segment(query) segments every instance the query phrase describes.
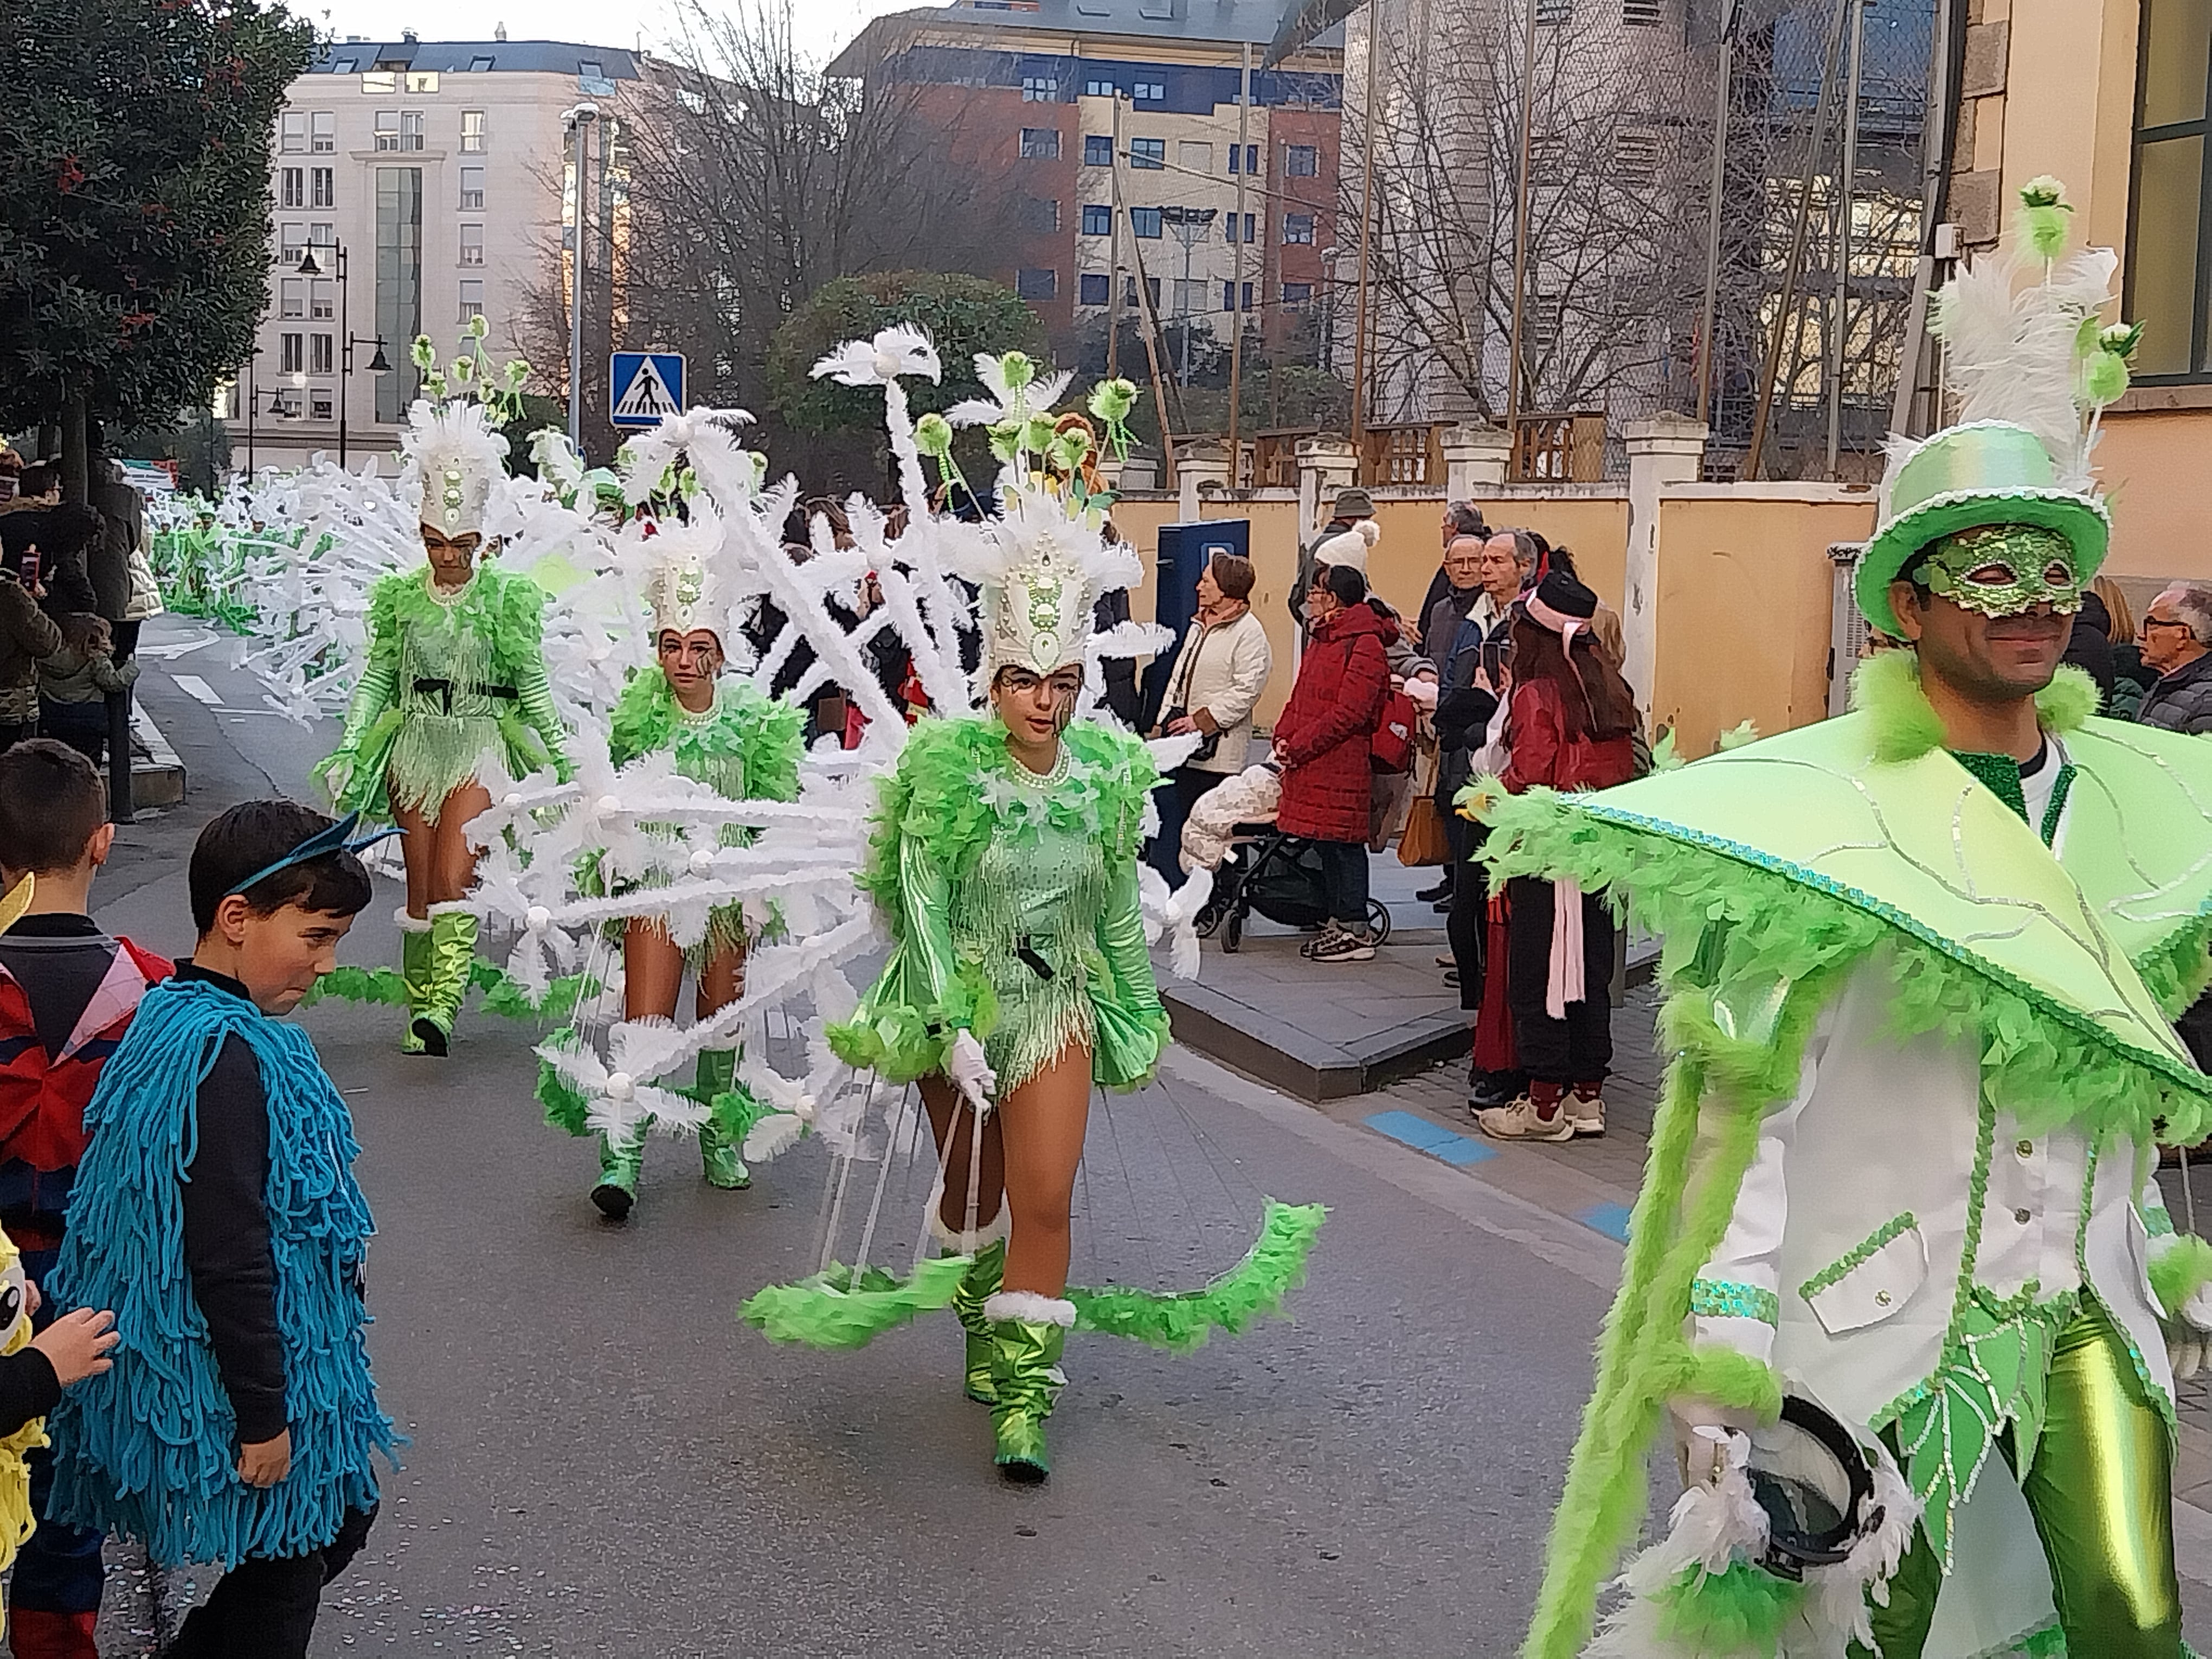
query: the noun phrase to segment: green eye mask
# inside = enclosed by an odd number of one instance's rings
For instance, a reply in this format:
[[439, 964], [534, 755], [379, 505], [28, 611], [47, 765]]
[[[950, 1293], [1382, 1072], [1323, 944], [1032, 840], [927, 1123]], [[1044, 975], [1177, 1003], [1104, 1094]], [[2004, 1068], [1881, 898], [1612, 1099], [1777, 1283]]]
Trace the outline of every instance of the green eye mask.
[[2080, 609], [2082, 585], [2071, 543], [2057, 532], [2031, 525], [1978, 526], [1942, 538], [1928, 548], [1920, 561], [1921, 579], [1929, 590], [1966, 609], [1993, 618], [2018, 615], [2043, 602], [2060, 614], [2070, 614]]

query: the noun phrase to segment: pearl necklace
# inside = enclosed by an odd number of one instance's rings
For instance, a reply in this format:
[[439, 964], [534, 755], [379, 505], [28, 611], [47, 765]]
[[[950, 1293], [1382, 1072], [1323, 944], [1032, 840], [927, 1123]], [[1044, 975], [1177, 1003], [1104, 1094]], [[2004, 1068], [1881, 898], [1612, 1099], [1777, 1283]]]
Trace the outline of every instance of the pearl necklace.
[[441, 606], [449, 609], [457, 605], [466, 596], [476, 577], [477, 570], [472, 567], [467, 580], [457, 586], [449, 587], [437, 580], [434, 568], [425, 565], [425, 586], [430, 599]]

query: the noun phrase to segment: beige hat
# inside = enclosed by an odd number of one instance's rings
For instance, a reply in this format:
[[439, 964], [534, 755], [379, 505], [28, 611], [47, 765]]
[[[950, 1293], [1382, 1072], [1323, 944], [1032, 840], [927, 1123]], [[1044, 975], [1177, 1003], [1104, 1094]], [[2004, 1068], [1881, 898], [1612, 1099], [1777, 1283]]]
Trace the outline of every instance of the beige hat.
[[1370, 552], [1380, 538], [1380, 527], [1372, 519], [1362, 520], [1348, 529], [1316, 544], [1313, 553], [1317, 565], [1349, 567], [1366, 575]]

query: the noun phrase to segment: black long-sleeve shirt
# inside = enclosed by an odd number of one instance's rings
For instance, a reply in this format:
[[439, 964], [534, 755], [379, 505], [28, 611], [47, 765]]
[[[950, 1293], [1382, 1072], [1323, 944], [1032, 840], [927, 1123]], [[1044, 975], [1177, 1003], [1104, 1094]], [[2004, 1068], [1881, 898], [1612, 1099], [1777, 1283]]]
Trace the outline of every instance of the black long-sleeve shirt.
[[15, 1354], [0, 1358], [0, 1438], [13, 1435], [33, 1419], [47, 1415], [59, 1401], [63, 1390], [51, 1360], [38, 1349], [27, 1347]]
[[[206, 1320], [220, 1376], [233, 1405], [240, 1445], [271, 1440], [288, 1427], [283, 1356], [276, 1316], [273, 1253], [264, 1197], [269, 1172], [269, 1124], [266, 1098], [257, 1061], [245, 1041], [229, 1036], [197, 1093], [197, 1148], [185, 1172], [182, 1199], [185, 1260], [194, 1295]], [[178, 964], [177, 977], [195, 980], [246, 1000], [248, 994], [242, 983], [186, 962]]]

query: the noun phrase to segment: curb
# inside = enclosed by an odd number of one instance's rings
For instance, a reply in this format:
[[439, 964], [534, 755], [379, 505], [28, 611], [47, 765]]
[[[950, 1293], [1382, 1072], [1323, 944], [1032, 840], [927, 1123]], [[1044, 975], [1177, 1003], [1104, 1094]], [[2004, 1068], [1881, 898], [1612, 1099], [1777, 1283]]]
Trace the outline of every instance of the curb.
[[132, 767], [132, 804], [134, 807], [171, 807], [183, 803], [186, 787], [186, 769], [142, 701], [132, 698], [133, 763]]

